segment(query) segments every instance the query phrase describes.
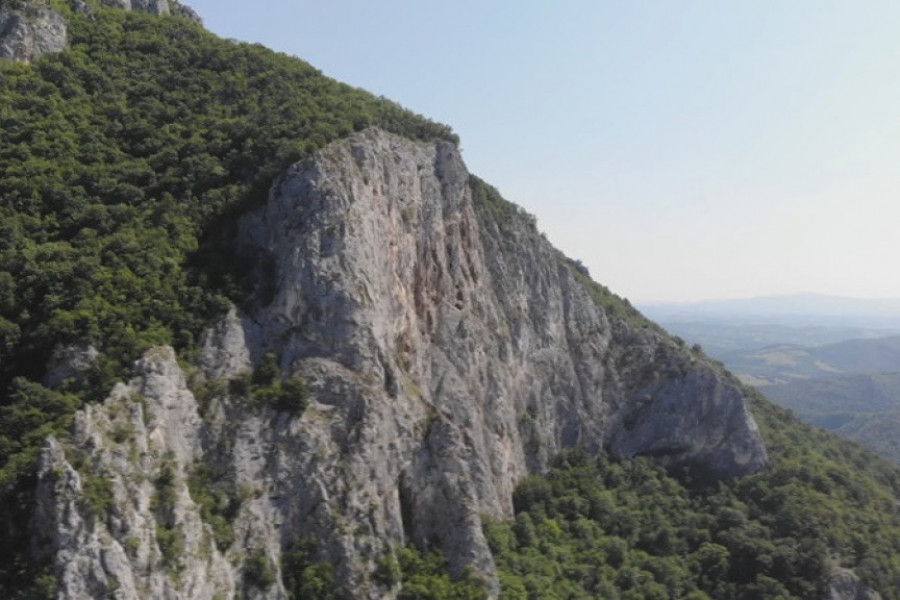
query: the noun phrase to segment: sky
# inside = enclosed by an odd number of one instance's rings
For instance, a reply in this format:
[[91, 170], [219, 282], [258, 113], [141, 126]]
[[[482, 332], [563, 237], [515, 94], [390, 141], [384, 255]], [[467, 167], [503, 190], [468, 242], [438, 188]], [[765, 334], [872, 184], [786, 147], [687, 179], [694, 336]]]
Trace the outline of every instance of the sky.
[[687, 301], [807, 293], [866, 298], [900, 298], [900, 45], [900, 3], [895, 0], [667, 0], [477, 0], [436, 1], [372, 0], [186, 0], [203, 18], [208, 29], [224, 37], [261, 44], [305, 60], [329, 76], [393, 100], [457, 131], [468, 168], [537, 217], [538, 226], [559, 249], [588, 266], [594, 278], [634, 302]]

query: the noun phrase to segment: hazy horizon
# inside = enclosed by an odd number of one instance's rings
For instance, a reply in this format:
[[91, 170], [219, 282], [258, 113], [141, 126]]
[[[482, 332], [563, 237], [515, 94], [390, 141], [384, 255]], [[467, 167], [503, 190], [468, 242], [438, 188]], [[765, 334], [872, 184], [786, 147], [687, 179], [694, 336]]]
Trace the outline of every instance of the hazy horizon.
[[689, 305], [711, 303], [722, 303], [761, 300], [796, 299], [800, 298], [841, 300], [878, 303], [883, 302], [900, 303], [900, 297], [879, 297], [869, 298], [854, 296], [831, 295], [812, 292], [796, 292], [783, 294], [712, 298], [703, 298], [696, 300], [657, 300], [641, 301], [640, 304], [651, 305], [661, 304], [682, 305]]
[[324, 3], [271, 0], [264, 5], [233, 0], [188, 0], [214, 33], [264, 45], [302, 58], [332, 77], [392, 99], [417, 112], [454, 127], [470, 169], [534, 215], [553, 243], [588, 266], [594, 278], [634, 302], [689, 301], [809, 292], [863, 298], [900, 298], [900, 278], [886, 277], [900, 211], [894, 197], [900, 189], [900, 78], [895, 76], [900, 53], [900, 3], [876, 0], [864, 3], [768, 2], [737, 4], [706, 1], [626, 3], [567, 0], [550, 4], [532, 0], [514, 3], [423, 3], [397, 0], [375, 3], [352, 0]]

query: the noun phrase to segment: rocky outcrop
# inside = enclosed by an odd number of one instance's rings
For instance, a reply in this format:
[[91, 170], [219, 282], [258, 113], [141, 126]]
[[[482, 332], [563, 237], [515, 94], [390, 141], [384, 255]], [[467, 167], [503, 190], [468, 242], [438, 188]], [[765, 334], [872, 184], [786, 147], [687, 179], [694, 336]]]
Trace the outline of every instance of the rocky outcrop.
[[180, 3], [176, 0], [101, 0], [101, 4], [105, 6], [131, 11], [142, 12], [158, 15], [164, 15], [173, 14], [187, 19], [202, 25], [202, 21], [195, 11], [189, 7]]
[[881, 600], [881, 595], [867, 587], [852, 570], [840, 568], [835, 568], [829, 583], [828, 593], [825, 600]]
[[[29, 62], [43, 55], [63, 51], [67, 46], [68, 41], [67, 24], [63, 17], [39, 1], [20, 1], [22, 2], [0, 4], [0, 59], [22, 62]], [[160, 15], [173, 14], [202, 25], [202, 20], [193, 9], [174, 0], [101, 0], [101, 4], [108, 7]], [[91, 6], [82, 0], [72, 0], [71, 5], [72, 10], [77, 13], [91, 12]]]
[[148, 13], [158, 15], [166, 15], [171, 14], [182, 17], [202, 25], [202, 21], [198, 14], [188, 6], [183, 4], [177, 0], [100, 0], [101, 4], [105, 6], [124, 10]]
[[0, 59], [22, 62], [29, 62], [45, 54], [62, 51], [67, 46], [67, 28], [65, 20], [57, 13], [44, 6], [23, 3], [18, 8], [5, 4], [0, 6]]
[[170, 9], [168, 0], [101, 0], [101, 3], [105, 6], [132, 11], [143, 12], [160, 15], [165, 14], [170, 14]]
[[[55, 442], [45, 451], [41, 475], [41, 529], [53, 533], [37, 545], [53, 555], [64, 587], [59, 599], [94, 598], [103, 584], [131, 590], [146, 598], [210, 598], [239, 589], [253, 598], [285, 598], [278, 557], [308, 536], [317, 540], [318, 558], [335, 566], [338, 579], [360, 599], [395, 595], [372, 578], [379, 560], [405, 544], [442, 547], [455, 574], [471, 569], [496, 589], [493, 562], [481, 529], [481, 515], [510, 518], [514, 485], [528, 473], [542, 470], [559, 450], [579, 446], [593, 452], [652, 455], [669, 465], [692, 464], [725, 478], [764, 469], [767, 453], [738, 386], [703, 356], [684, 348], [584, 277], [538, 233], [533, 219], [473, 182], [453, 144], [414, 142], [373, 129], [334, 144], [287, 171], [273, 186], [267, 203], [240, 220], [240, 247], [259, 264], [255, 299], [247, 313], [231, 312], [210, 328], [198, 364], [206, 380], [200, 402], [185, 388], [185, 376], [168, 350], [156, 350], [137, 365], [135, 380], [116, 389], [104, 405], [84, 410], [68, 447]], [[306, 381], [308, 409], [292, 411], [292, 399], [268, 405], [247, 392], [249, 368], [275, 354], [285, 376]], [[229, 535], [216, 535], [200, 517], [202, 498], [185, 482], [205, 468], [230, 487]], [[112, 503], [92, 515], [85, 502], [85, 472], [110, 479]], [[177, 564], [164, 560], [174, 529], [184, 533]], [[250, 576], [262, 564], [274, 577]]]
[[202, 26], [203, 23], [202, 19], [197, 12], [190, 7], [175, 0], [170, 1], [170, 8], [171, 14], [184, 18], [197, 24]]
[[198, 598], [232, 597], [236, 578], [232, 565], [216, 550], [210, 526], [202, 521], [196, 503], [191, 499], [187, 485], [188, 467], [201, 458], [200, 423], [193, 395], [189, 392], [171, 349], [156, 349], [136, 364], [136, 378], [128, 385], [118, 385], [103, 405], [89, 406], [78, 414], [71, 439], [65, 445], [52, 439], [41, 457], [38, 490], [39, 503], [34, 530], [43, 536], [34, 540], [36, 553], [53, 552], [59, 586], [58, 598], [72, 599], [115, 598]]
[[66, 380], [82, 378], [94, 366], [100, 354], [93, 346], [57, 346], [52, 353], [42, 384], [53, 389], [59, 388]]

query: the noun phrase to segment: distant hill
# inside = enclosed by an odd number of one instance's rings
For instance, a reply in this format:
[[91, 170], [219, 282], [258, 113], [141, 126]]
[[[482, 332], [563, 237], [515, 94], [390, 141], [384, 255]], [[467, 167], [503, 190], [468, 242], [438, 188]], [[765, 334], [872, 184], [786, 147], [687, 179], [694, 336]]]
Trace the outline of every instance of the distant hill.
[[863, 444], [896, 463], [900, 463], [900, 372], [893, 373], [845, 375], [827, 378], [800, 380], [787, 383], [767, 386], [761, 389], [769, 399], [793, 411], [805, 421]]
[[855, 373], [883, 373], [900, 371], [900, 335], [876, 339], [857, 339], [819, 346], [809, 347], [793, 344], [776, 345], [756, 350], [725, 353], [719, 357], [738, 375], [755, 385], [776, 384], [805, 379]]
[[654, 320], [681, 322], [691, 321], [710, 322], [782, 324], [793, 326], [817, 325], [892, 328], [900, 328], [900, 299], [862, 299], [810, 294], [773, 296], [728, 300], [703, 301], [692, 303], [649, 303], [639, 304], [638, 308]]
[[732, 353], [741, 353], [758, 350], [775, 345], [791, 344], [803, 346], [820, 346], [855, 339], [874, 339], [900, 334], [900, 329], [892, 329], [836, 325], [832, 326], [820, 325], [793, 326], [785, 324], [707, 322], [701, 321], [669, 321], [663, 320], [659, 323], [669, 332], [682, 338], [692, 344], [699, 343], [711, 355], [728, 362], [727, 357]]
[[639, 309], [691, 345], [700, 344], [706, 353], [720, 360], [746, 383], [756, 387], [774, 402], [792, 410], [804, 421], [860, 443], [900, 465], [900, 300], [865, 300], [815, 295], [795, 295], [680, 304], [670, 303], [641, 305]]

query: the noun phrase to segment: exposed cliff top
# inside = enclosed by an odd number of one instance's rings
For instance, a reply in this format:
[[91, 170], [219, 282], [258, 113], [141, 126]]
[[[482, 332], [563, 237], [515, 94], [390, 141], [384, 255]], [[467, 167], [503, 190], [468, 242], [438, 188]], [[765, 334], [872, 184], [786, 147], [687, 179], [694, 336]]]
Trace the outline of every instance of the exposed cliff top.
[[67, 45], [67, 26], [64, 18], [48, 7], [37, 3], [12, 2], [8, 0], [0, 5], [0, 59], [22, 62], [28, 62], [42, 55], [62, 51]]
[[195, 11], [176, 0], [1, 0], [0, 5], [0, 58], [20, 62], [29, 62], [47, 54], [64, 51], [68, 44], [68, 35], [66, 15], [88, 14], [100, 7], [105, 7], [161, 15], [176, 15], [202, 25], [202, 21]]

